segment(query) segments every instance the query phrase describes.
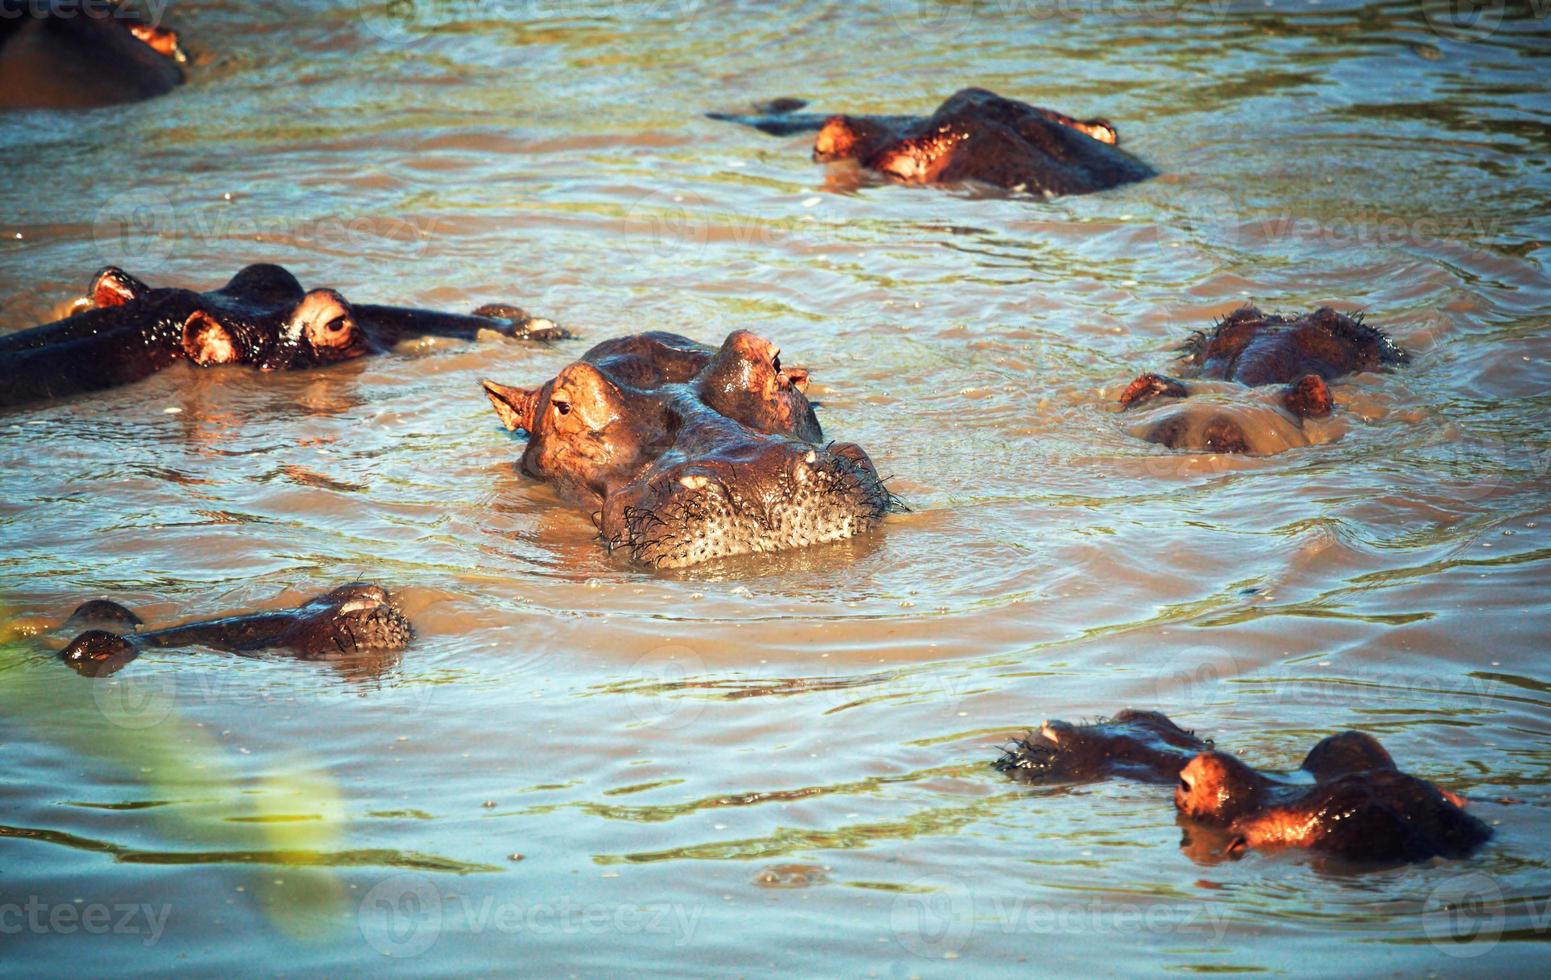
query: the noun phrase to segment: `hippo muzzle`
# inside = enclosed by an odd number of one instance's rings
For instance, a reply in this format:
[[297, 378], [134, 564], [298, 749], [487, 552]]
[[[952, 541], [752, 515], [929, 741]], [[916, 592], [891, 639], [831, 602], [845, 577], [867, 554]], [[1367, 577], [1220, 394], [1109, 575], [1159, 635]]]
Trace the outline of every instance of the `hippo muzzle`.
[[663, 568], [683, 567], [731, 555], [767, 552], [843, 540], [867, 531], [895, 506], [866, 453], [850, 443], [821, 448], [792, 439], [771, 436], [750, 447], [659, 467], [607, 498], [599, 530], [610, 549], [624, 549], [633, 560]]

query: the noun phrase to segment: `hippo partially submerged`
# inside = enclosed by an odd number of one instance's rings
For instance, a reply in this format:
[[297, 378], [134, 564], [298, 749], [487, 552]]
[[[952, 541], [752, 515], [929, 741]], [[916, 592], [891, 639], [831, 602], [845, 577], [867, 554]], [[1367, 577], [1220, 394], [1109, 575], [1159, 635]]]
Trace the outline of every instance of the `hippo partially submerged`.
[[57, 108], [102, 105], [134, 101], [164, 94], [181, 84], [188, 59], [176, 32], [156, 22], [159, 6], [128, 0], [80, 0], [48, 3], [37, 0], [0, 0], [0, 108]]
[[569, 336], [548, 320], [531, 317], [516, 307], [493, 303], [466, 315], [375, 305], [351, 304], [331, 288], [306, 291], [289, 271], [272, 264], [246, 266], [221, 288], [204, 293], [180, 288], [152, 288], [115, 266], [101, 270], [65, 320], [0, 336], [0, 408], [133, 383], [180, 361], [200, 367], [237, 364], [273, 371], [327, 364], [386, 349], [403, 338], [433, 335], [470, 339], [487, 329], [520, 339], [549, 340]]
[[1409, 355], [1377, 329], [1328, 307], [1294, 317], [1265, 314], [1250, 305], [1232, 312], [1209, 332], [1196, 333], [1182, 348], [1178, 372], [1191, 381], [1148, 372], [1131, 381], [1118, 400], [1123, 411], [1137, 414], [1129, 429], [1142, 438], [1171, 448], [1198, 452], [1271, 454], [1288, 448], [1328, 441], [1333, 435], [1321, 425], [1332, 414], [1334, 403], [1327, 383], [1359, 372], [1388, 370], [1409, 362]]
[[410, 622], [395, 608], [388, 592], [377, 585], [361, 584], [338, 587], [297, 607], [191, 623], [151, 632], [127, 632], [140, 625], [140, 617], [117, 603], [100, 599], [81, 604], [64, 625], [109, 625], [118, 633], [99, 628], [82, 632], [59, 653], [60, 658], [79, 673], [98, 677], [116, 672], [148, 648], [163, 649], [196, 646], [244, 655], [275, 650], [303, 660], [323, 660], [362, 652], [404, 650], [415, 636]]
[[1111, 776], [1175, 784], [1174, 802], [1183, 820], [1226, 829], [1225, 856], [1238, 857], [1251, 848], [1298, 847], [1350, 861], [1388, 863], [1468, 856], [1493, 836], [1490, 827], [1466, 811], [1464, 798], [1398, 770], [1390, 754], [1373, 737], [1353, 730], [1330, 736], [1317, 743], [1294, 773], [1258, 771], [1178, 726], [1161, 713], [1126, 710], [1109, 721], [1085, 725], [1047, 721], [1039, 731], [1015, 742], [994, 765], [1023, 782], [1089, 781]]
[[716, 349], [670, 333], [650, 333], [603, 342], [538, 388], [520, 389], [485, 380], [485, 390], [507, 430], [523, 430], [530, 436], [520, 464], [524, 474], [547, 481], [593, 516], [605, 545], [658, 568], [682, 567], [724, 556], [770, 551], [850, 538], [872, 527], [898, 505], [862, 448], [850, 443], [822, 444], [822, 430], [806, 397], [807, 371], [782, 365], [777, 347], [752, 333], [738, 330]]
[[1149, 166], [1120, 148], [1116, 128], [1104, 119], [1082, 120], [975, 88], [957, 91], [930, 116], [873, 116], [825, 115], [795, 112], [806, 103], [788, 98], [757, 106], [754, 114], [708, 113], [710, 118], [741, 123], [778, 136], [817, 129], [812, 158], [819, 163], [848, 159], [898, 182], [928, 184], [946, 184], [972, 180], [1045, 197], [1094, 192], [1156, 176]]

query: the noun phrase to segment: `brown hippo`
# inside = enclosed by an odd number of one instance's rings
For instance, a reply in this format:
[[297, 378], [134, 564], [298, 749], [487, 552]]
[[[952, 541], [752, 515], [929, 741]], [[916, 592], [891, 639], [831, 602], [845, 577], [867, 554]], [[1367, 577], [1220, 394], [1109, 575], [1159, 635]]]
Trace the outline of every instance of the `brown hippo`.
[[[100, 676], [114, 673], [136, 658], [143, 649], [197, 646], [244, 655], [275, 649], [302, 660], [322, 660], [365, 651], [396, 651], [406, 648], [415, 635], [409, 621], [393, 607], [390, 595], [378, 585], [360, 584], [340, 587], [292, 608], [191, 623], [145, 633], [132, 632], [121, 634], [93, 628], [80, 634], [59, 653], [61, 660], [81, 674]], [[110, 625], [119, 630], [133, 630], [142, 620], [123, 606], [107, 600], [93, 600], [78, 607], [65, 625]]]
[[135, 0], [74, 0], [49, 3], [38, 0], [0, 0], [0, 108], [57, 108], [102, 105], [134, 101], [164, 94], [182, 83], [188, 58], [175, 31], [160, 25], [159, 16], [165, 4], [140, 3]]
[[1122, 410], [1138, 414], [1130, 430], [1142, 438], [1171, 448], [1198, 452], [1270, 454], [1292, 447], [1328, 441], [1332, 437], [1319, 423], [1332, 415], [1333, 401], [1327, 383], [1358, 372], [1386, 370], [1409, 362], [1409, 356], [1378, 329], [1328, 307], [1294, 317], [1267, 315], [1250, 305], [1232, 312], [1209, 332], [1196, 333], [1181, 349], [1180, 371], [1191, 383], [1149, 372], [1134, 379], [1118, 398]]
[[1120, 149], [1117, 129], [1104, 119], [1078, 120], [1058, 112], [1003, 97], [981, 88], [966, 88], [952, 95], [930, 116], [861, 116], [796, 113], [806, 103], [787, 98], [757, 106], [754, 114], [708, 113], [710, 118], [741, 123], [778, 136], [817, 129], [813, 157], [816, 162], [854, 160], [863, 167], [903, 183], [944, 184], [972, 180], [1045, 197], [1093, 192], [1156, 176], [1151, 167]]
[[1226, 856], [1237, 857], [1250, 848], [1299, 847], [1351, 861], [1389, 863], [1466, 856], [1491, 838], [1492, 830], [1465, 810], [1464, 798], [1397, 769], [1391, 755], [1373, 737], [1353, 730], [1330, 736], [1317, 743], [1294, 773], [1259, 772], [1179, 727], [1161, 713], [1127, 710], [1108, 721], [1083, 726], [1051, 721], [1004, 752], [995, 767], [1025, 782], [1086, 781], [1116, 775], [1150, 782], [1175, 783], [1174, 802], [1183, 819], [1227, 829]]
[[432, 335], [471, 339], [483, 328], [521, 339], [550, 340], [570, 336], [548, 320], [531, 317], [516, 307], [493, 303], [466, 315], [375, 305], [351, 304], [331, 288], [305, 291], [292, 273], [275, 264], [246, 266], [221, 288], [206, 292], [174, 288], [152, 288], [115, 266], [98, 271], [85, 295], [71, 306], [71, 315], [53, 323], [0, 336], [0, 408], [130, 384], [182, 360], [200, 367], [243, 363], [267, 372], [327, 364], [387, 349], [403, 338]]
[[774, 344], [747, 331], [736, 331], [716, 349], [674, 334], [650, 333], [603, 342], [538, 388], [520, 389], [485, 380], [484, 389], [506, 428], [529, 433], [520, 468], [531, 477], [547, 481], [593, 516], [608, 549], [623, 549], [634, 560], [659, 567], [682, 567], [724, 556], [784, 549], [848, 538], [867, 530], [898, 505], [862, 448], [850, 443], [821, 445], [822, 431], [804, 393], [809, 375], [801, 368], [784, 367]]

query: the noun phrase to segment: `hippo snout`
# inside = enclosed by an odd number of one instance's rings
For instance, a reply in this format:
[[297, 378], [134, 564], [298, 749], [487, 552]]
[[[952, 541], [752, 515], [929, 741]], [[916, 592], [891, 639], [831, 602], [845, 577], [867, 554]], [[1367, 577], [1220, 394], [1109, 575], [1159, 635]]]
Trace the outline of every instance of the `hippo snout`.
[[662, 567], [682, 567], [730, 555], [768, 552], [845, 539], [867, 530], [897, 505], [864, 452], [852, 443], [823, 448], [792, 439], [769, 438], [753, 454], [739, 452], [735, 458], [698, 459], [656, 469], [609, 498], [602, 516], [602, 533], [611, 548], [625, 548], [633, 559]]

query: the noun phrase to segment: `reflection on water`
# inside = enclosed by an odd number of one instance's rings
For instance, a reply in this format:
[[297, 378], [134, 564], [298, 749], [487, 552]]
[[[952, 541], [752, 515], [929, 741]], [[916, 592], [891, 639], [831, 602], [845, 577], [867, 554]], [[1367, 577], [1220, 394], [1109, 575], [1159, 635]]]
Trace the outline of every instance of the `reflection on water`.
[[[173, 13], [206, 62], [175, 95], [134, 107], [0, 118], [11, 179], [0, 186], [0, 328], [41, 321], [108, 261], [155, 280], [207, 287], [249, 262], [276, 261], [351, 298], [452, 310], [512, 301], [584, 333], [569, 345], [433, 341], [323, 371], [289, 375], [173, 369], [131, 388], [0, 417], [0, 567], [11, 635], [0, 662], [0, 924], [7, 903], [167, 906], [164, 928], [93, 942], [48, 923], [6, 939], [29, 969], [154, 969], [187, 954], [213, 972], [275, 962], [292, 972], [510, 968], [611, 975], [663, 957], [717, 971], [926, 974], [949, 970], [1294, 970], [1333, 953], [1349, 971], [1527, 971], [1546, 962], [1551, 685], [1543, 660], [1551, 538], [1546, 242], [1548, 22], [1530, 5], [1487, 6], [1476, 26], [1452, 24], [1433, 3], [1105, 4], [424, 4], [396, 19], [370, 5], [189, 3]], [[912, 509], [861, 540], [654, 576], [603, 552], [589, 521], [514, 471], [521, 446], [490, 415], [478, 379], [543, 380], [603, 336], [664, 328], [713, 342], [748, 326], [810, 369], [827, 434], [864, 445]], [[1089, 718], [1130, 706], [1159, 708], [1261, 766], [1293, 765], [1315, 739], [1349, 726], [1379, 734], [1403, 766], [1469, 796], [1499, 837], [1473, 860], [1357, 874], [1291, 855], [1198, 865], [1211, 842], [1177, 824], [1165, 790], [1141, 785], [1018, 787], [988, 768], [1002, 742], [1045, 717]], [[1037, 203], [973, 191], [897, 187], [808, 161], [808, 145], [702, 119], [701, 112], [785, 94], [856, 112], [927, 112], [963, 83], [1110, 120], [1161, 177], [1109, 193]], [[1405, 371], [1337, 384], [1339, 438], [1261, 458], [1172, 453], [1131, 436], [1113, 397], [1189, 335], [1247, 300], [1269, 310], [1360, 309], [1416, 356]], [[402, 659], [368, 675], [286, 660], [151, 650], [115, 677], [88, 683], [53, 661], [58, 623], [84, 597], [111, 596], [157, 624], [279, 605], [360, 578], [392, 587], [421, 637]]]

